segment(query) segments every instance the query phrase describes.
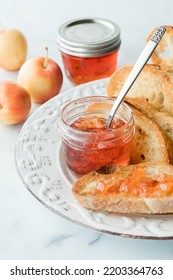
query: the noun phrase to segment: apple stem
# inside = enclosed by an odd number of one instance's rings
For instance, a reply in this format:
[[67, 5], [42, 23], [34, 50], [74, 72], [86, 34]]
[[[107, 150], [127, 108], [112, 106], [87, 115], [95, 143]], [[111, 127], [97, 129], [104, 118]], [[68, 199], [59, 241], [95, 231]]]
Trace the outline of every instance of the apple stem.
[[43, 68], [47, 68], [48, 58], [48, 47], [45, 47], [46, 52], [46, 56], [44, 61]]
[[3, 107], [0, 103], [0, 109], [4, 108]]

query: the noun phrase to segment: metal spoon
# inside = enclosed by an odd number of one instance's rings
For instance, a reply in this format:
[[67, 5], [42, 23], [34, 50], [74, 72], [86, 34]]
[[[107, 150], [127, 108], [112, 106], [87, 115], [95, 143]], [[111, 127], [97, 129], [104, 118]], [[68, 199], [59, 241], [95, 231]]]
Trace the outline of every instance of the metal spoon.
[[113, 119], [114, 116], [119, 107], [129, 90], [135, 81], [145, 65], [149, 59], [151, 55], [159, 43], [163, 36], [166, 30], [164, 27], [159, 27], [148, 42], [142, 52], [134, 66], [123, 86], [117, 98], [116, 99], [110, 112], [107, 120], [105, 126], [107, 128], [109, 128]]

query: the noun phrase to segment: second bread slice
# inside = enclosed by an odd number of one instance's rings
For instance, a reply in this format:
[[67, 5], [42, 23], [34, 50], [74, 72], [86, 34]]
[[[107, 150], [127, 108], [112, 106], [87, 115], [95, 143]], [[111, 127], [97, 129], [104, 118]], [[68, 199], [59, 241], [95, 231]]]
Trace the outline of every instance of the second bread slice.
[[158, 162], [162, 161], [163, 162], [170, 163], [171, 161], [171, 154], [172, 150], [171, 145], [169, 140], [165, 134], [160, 127], [151, 120], [133, 108], [133, 111], [135, 119], [135, 133], [134, 137], [132, 141], [132, 146], [130, 158], [130, 163], [133, 164], [141, 163], [146, 162]]

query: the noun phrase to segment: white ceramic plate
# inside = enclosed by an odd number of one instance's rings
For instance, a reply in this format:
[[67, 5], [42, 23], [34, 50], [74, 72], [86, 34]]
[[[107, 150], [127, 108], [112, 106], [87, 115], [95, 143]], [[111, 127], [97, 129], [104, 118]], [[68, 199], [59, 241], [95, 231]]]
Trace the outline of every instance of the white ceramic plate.
[[80, 97], [96, 95], [105, 95], [107, 79], [103, 79], [78, 86], [67, 91], [50, 100], [44, 104], [26, 121], [21, 130], [17, 140], [15, 153], [17, 170], [24, 184], [27, 188], [38, 200], [55, 213], [71, 221], [95, 230], [105, 233], [127, 237], [151, 239], [173, 239], [173, 215], [122, 215], [108, 214], [91, 211], [84, 209], [75, 201], [71, 192], [71, 186], [75, 179], [68, 171], [65, 165], [60, 142], [58, 119], [61, 108], [66, 103]]

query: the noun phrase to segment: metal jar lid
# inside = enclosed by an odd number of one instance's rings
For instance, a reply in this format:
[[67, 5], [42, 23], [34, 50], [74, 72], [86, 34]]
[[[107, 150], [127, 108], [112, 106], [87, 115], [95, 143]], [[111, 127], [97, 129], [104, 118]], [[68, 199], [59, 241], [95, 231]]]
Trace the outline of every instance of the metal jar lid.
[[105, 19], [99, 18], [87, 18], [83, 19], [80, 19], [69, 21], [60, 26], [58, 33], [58, 44], [60, 51], [66, 54], [81, 57], [90, 57], [99, 56], [110, 53], [119, 47], [121, 42], [120, 37], [120, 29], [118, 25], [111, 21]]

